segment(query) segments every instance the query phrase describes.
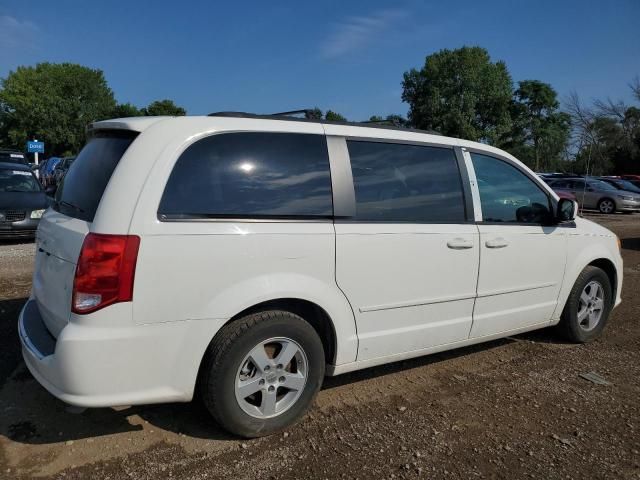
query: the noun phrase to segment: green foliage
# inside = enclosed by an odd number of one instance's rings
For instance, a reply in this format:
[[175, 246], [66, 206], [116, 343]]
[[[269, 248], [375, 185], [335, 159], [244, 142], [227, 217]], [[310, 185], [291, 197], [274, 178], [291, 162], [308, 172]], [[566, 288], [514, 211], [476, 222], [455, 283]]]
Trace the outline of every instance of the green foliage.
[[408, 127], [409, 123], [408, 120], [400, 115], [392, 114], [385, 117], [374, 115], [369, 118], [368, 122], [397, 127]]
[[428, 130], [435, 130], [443, 134], [478, 141], [499, 144], [503, 136], [511, 130], [511, 119], [510, 110], [512, 94], [512, 81], [504, 62], [492, 62], [486, 49], [478, 47], [463, 47], [455, 50], [445, 49], [426, 57], [424, 67], [419, 70], [413, 69], [404, 73], [402, 99], [409, 104], [409, 121], [415, 127]]
[[328, 110], [325, 115], [325, 120], [332, 121], [345, 122], [348, 120], [344, 116], [336, 112], [331, 111], [333, 110]]
[[186, 115], [186, 110], [181, 107], [176, 105], [173, 101], [168, 99], [164, 99], [153, 102], [146, 107], [141, 110], [142, 115], [149, 116], [182, 116]]
[[77, 151], [85, 141], [85, 129], [90, 122], [110, 118], [116, 106], [112, 90], [108, 87], [102, 71], [88, 68], [80, 65], [68, 63], [59, 64], [41, 63], [33, 67], [19, 67], [3, 80], [0, 92], [0, 136], [3, 146], [23, 150], [26, 140], [36, 138], [45, 142], [46, 156], [54, 155], [69, 151]]
[[[572, 134], [575, 152], [575, 170], [580, 173], [599, 174], [640, 174], [640, 108], [626, 105], [622, 102], [605, 101], [595, 100], [593, 107], [587, 107], [582, 104], [576, 94], [572, 94], [567, 100], [566, 109], [571, 116], [572, 126]], [[635, 97], [636, 89], [640, 85], [637, 80], [630, 85]], [[636, 97], [640, 102], [640, 96]]]
[[112, 113], [113, 118], [123, 118], [141, 116], [143, 115], [142, 111], [134, 105], [130, 103], [126, 103], [122, 104], [118, 104], [115, 108], [113, 114]]
[[317, 107], [314, 108], [314, 109], [307, 111], [305, 116], [307, 119], [318, 120], [322, 119], [323, 114], [321, 110]]
[[511, 109], [512, 123], [512, 129], [508, 141], [503, 141], [502, 147], [508, 150], [536, 171], [554, 170], [558, 164], [562, 162], [562, 157], [567, 148], [570, 132], [570, 119], [569, 115], [558, 110], [559, 104], [555, 90], [548, 84], [535, 80], [527, 80], [519, 82], [519, 87], [515, 92]]

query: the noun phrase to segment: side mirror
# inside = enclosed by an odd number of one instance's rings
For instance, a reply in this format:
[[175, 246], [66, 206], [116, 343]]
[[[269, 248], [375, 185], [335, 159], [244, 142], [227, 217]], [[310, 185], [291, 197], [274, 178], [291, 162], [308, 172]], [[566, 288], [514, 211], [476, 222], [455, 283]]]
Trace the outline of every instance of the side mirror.
[[573, 221], [576, 217], [578, 212], [578, 203], [574, 200], [566, 198], [561, 198], [558, 203], [557, 208], [556, 218], [559, 223], [569, 222]]

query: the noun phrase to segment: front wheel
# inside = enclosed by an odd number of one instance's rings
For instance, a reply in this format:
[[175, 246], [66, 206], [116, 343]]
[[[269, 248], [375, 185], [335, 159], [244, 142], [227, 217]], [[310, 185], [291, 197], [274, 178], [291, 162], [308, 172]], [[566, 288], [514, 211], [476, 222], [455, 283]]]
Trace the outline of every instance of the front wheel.
[[593, 266], [587, 266], [578, 277], [567, 300], [559, 325], [560, 330], [568, 340], [578, 343], [586, 343], [598, 338], [601, 334], [608, 319], [613, 302], [611, 283], [606, 273], [600, 268]]
[[600, 200], [598, 204], [598, 209], [601, 213], [606, 214], [610, 214], [614, 213], [616, 209], [615, 202], [610, 199], [606, 198], [601, 200]]
[[209, 346], [201, 371], [201, 393], [204, 403], [216, 421], [229, 432], [249, 438], [267, 435], [283, 430], [298, 421], [310, 406], [322, 383], [325, 366], [324, 352], [321, 340], [312, 326], [299, 316], [286, 311], [268, 311], [253, 314], [233, 322], [222, 328]]

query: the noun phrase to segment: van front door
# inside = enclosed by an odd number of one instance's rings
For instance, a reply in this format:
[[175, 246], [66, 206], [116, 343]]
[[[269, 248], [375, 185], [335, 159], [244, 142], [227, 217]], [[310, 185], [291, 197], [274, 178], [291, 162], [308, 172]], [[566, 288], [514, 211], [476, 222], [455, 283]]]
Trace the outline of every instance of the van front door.
[[480, 268], [471, 339], [548, 323], [556, 307], [564, 273], [567, 251], [567, 228], [551, 225], [551, 203], [547, 193], [522, 171], [512, 164], [489, 156], [473, 153], [471, 157], [479, 189], [482, 217], [480, 224]]

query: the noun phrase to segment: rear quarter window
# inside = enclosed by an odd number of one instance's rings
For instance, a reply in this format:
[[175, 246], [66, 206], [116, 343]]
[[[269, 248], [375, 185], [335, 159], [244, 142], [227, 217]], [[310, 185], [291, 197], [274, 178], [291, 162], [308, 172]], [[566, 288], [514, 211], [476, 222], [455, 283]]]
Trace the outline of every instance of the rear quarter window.
[[87, 221], [92, 222], [101, 199], [113, 173], [124, 153], [134, 140], [138, 132], [114, 131], [96, 132], [78, 155], [66, 175], [56, 193], [53, 208], [65, 215]]
[[250, 132], [217, 134], [203, 139], [188, 147], [178, 159], [168, 180], [158, 211], [160, 220], [199, 218], [284, 218], [331, 217], [333, 213], [330, 171], [326, 141], [324, 135], [284, 133]]

